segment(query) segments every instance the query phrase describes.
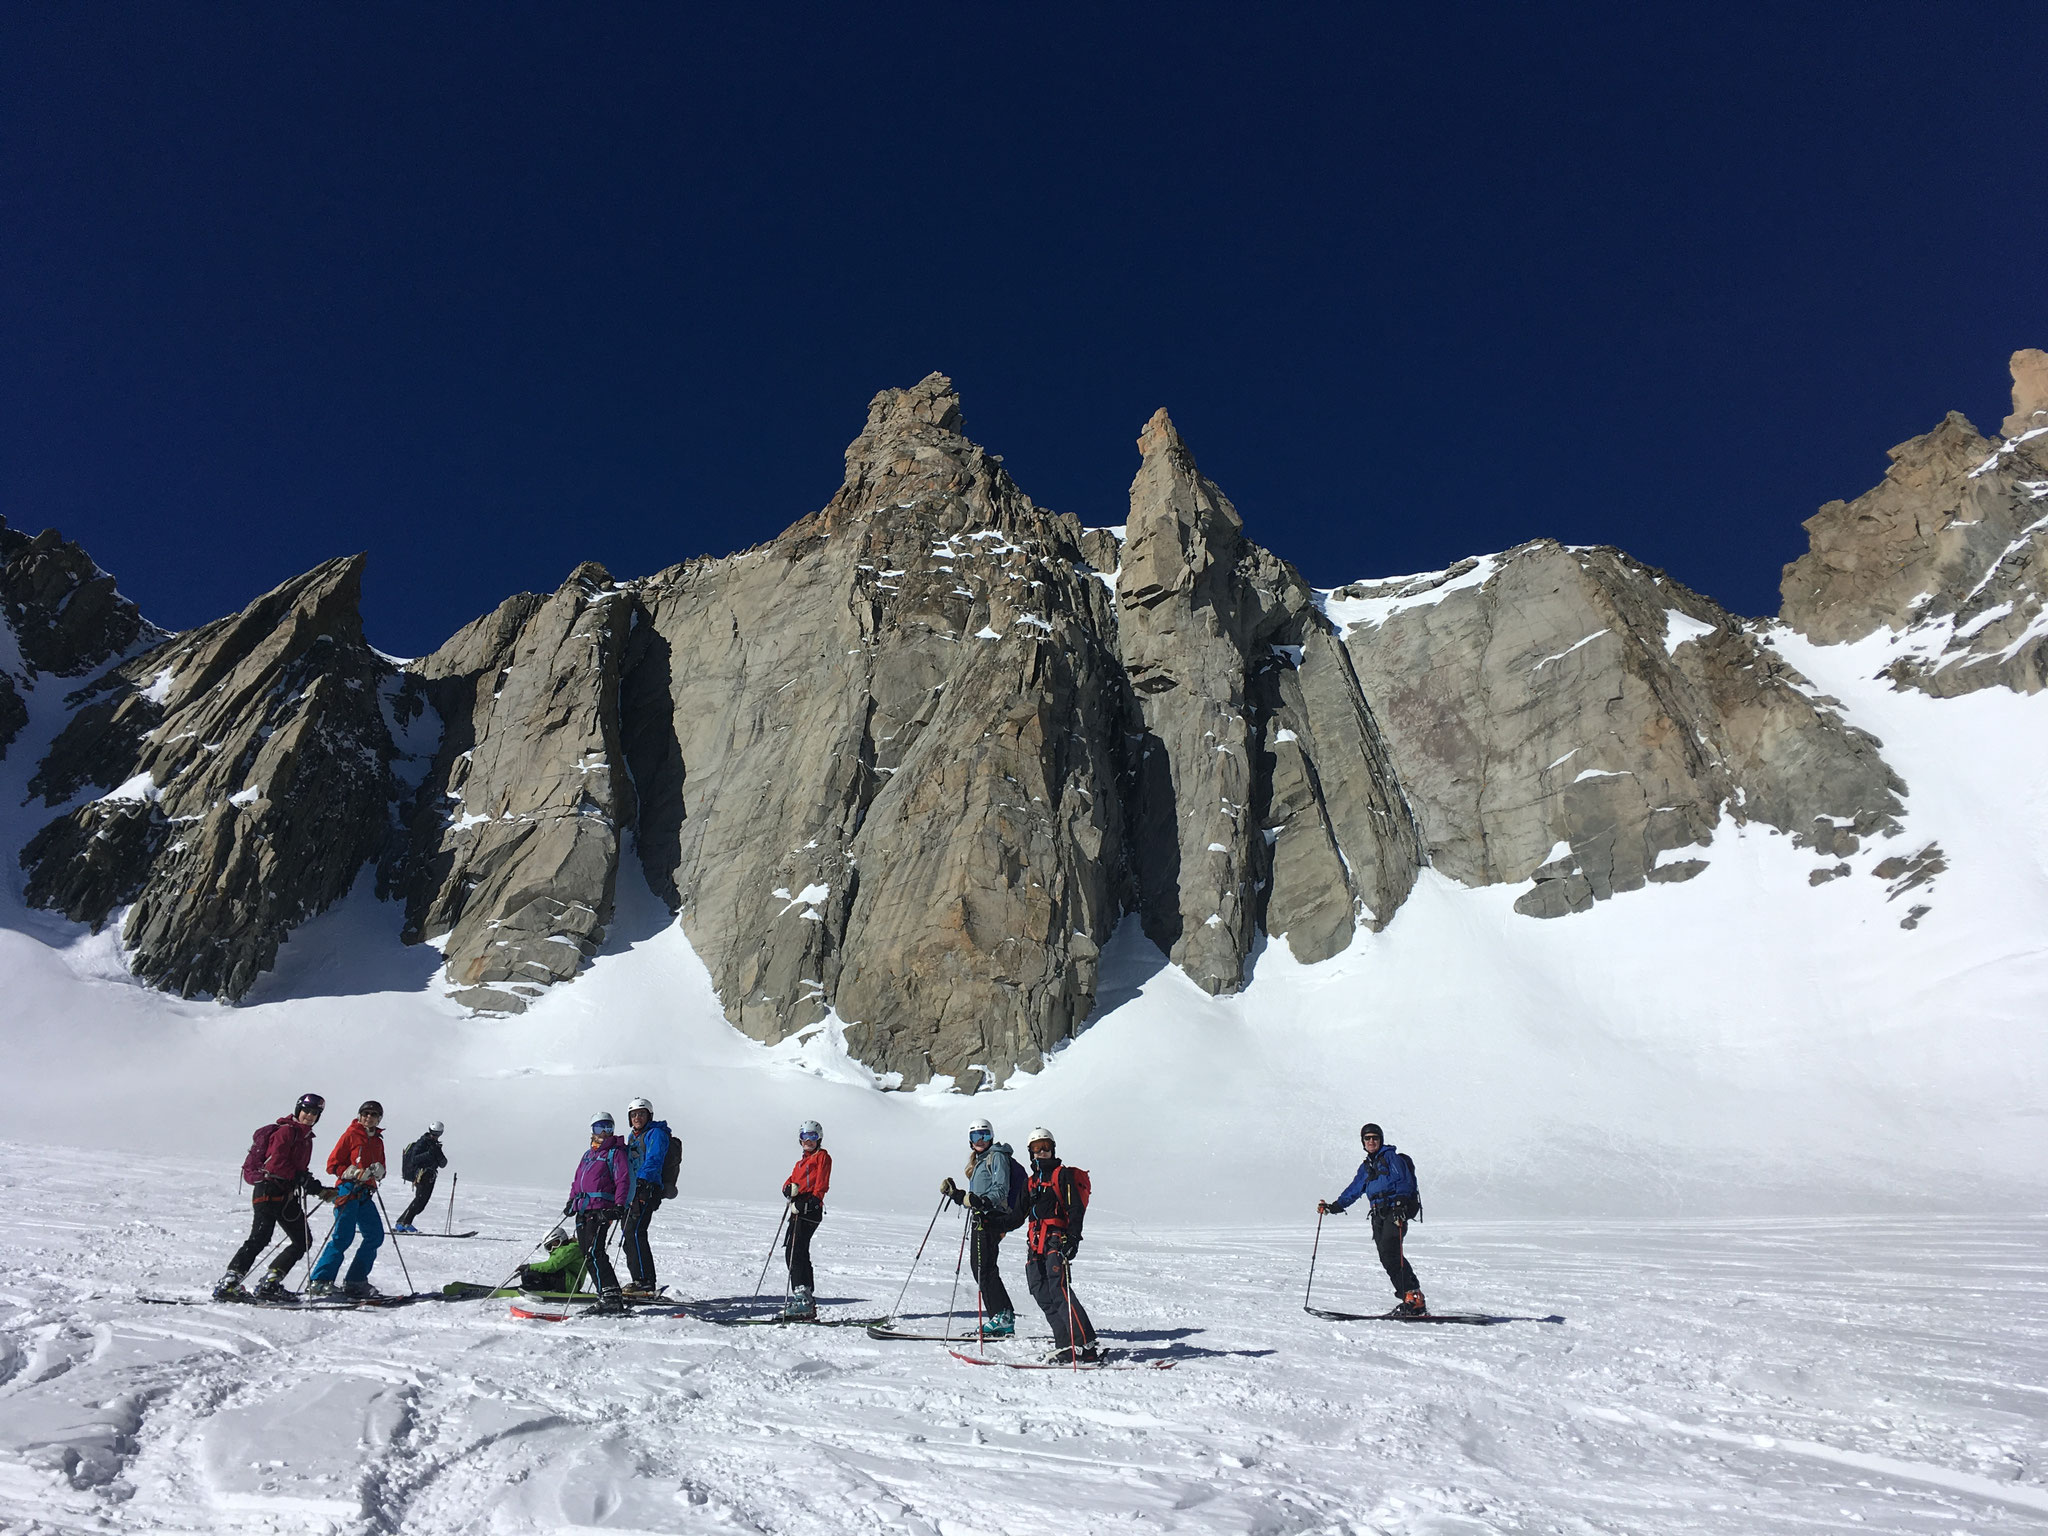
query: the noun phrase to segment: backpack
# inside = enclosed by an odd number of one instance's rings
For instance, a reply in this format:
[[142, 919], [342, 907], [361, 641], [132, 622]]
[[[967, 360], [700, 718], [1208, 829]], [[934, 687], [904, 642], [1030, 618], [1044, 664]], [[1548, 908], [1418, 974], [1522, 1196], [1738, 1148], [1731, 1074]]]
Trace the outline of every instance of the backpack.
[[1080, 1212], [1085, 1213], [1092, 1195], [1092, 1181], [1087, 1171], [1064, 1164], [1073, 1176], [1073, 1188]]
[[662, 1194], [665, 1199], [678, 1198], [678, 1183], [682, 1154], [680, 1141], [671, 1130], [661, 1169]]
[[402, 1151], [401, 1164], [402, 1179], [406, 1182], [414, 1182], [421, 1170], [419, 1165], [423, 1159], [417, 1150], [428, 1137], [423, 1136], [408, 1144]]
[[1012, 1154], [1006, 1158], [1008, 1165], [1008, 1188], [1003, 1213], [1006, 1228], [1013, 1228], [1024, 1223], [1029, 1214], [1027, 1197], [1028, 1175]]
[[260, 1127], [253, 1134], [252, 1143], [242, 1166], [242, 1178], [245, 1183], [252, 1186], [260, 1182], [263, 1168], [267, 1162], [273, 1138], [279, 1128], [274, 1122]]
[[1413, 1160], [1407, 1153], [1396, 1151], [1396, 1156], [1406, 1173], [1409, 1185], [1416, 1193], [1405, 1197], [1409, 1218], [1421, 1222], [1423, 1208], [1419, 1193], [1419, 1185]]

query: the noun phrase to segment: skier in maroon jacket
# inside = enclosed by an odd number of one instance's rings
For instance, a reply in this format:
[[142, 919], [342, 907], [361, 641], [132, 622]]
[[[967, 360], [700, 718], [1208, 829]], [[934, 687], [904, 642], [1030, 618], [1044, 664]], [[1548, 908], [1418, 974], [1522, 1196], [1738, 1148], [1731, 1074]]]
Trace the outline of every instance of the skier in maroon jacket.
[[250, 1235], [234, 1256], [213, 1293], [215, 1300], [246, 1299], [250, 1294], [242, 1290], [242, 1279], [281, 1226], [290, 1244], [272, 1264], [252, 1294], [258, 1301], [289, 1298], [283, 1281], [309, 1249], [309, 1235], [301, 1198], [308, 1193], [324, 1200], [332, 1195], [309, 1170], [315, 1127], [324, 1109], [324, 1098], [309, 1092], [299, 1098], [294, 1113], [258, 1130], [244, 1164], [244, 1179], [255, 1186], [252, 1194], [253, 1220]]

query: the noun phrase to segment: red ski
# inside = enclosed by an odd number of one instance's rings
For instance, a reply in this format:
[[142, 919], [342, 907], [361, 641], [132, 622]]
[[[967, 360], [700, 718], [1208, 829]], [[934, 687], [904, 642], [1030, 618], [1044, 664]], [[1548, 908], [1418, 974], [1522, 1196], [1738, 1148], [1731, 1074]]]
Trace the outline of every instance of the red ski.
[[1013, 1369], [1071, 1371], [1171, 1369], [1176, 1362], [1169, 1359], [1138, 1361], [1103, 1360], [1094, 1362], [1025, 1362], [994, 1360], [968, 1354], [950, 1348], [948, 1353], [963, 1362], [983, 1366], [999, 1366]]

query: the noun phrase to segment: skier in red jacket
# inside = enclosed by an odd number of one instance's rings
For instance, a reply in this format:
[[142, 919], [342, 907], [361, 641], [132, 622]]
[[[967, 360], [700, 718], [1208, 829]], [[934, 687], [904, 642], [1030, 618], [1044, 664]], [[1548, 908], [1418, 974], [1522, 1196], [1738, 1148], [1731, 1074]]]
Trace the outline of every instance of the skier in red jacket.
[[814, 1274], [809, 1251], [811, 1238], [825, 1214], [823, 1200], [830, 1186], [832, 1158], [822, 1146], [822, 1126], [815, 1120], [805, 1120], [799, 1130], [800, 1155], [781, 1191], [789, 1203], [785, 1256], [791, 1292], [783, 1314], [788, 1320], [815, 1321]]
[[1045, 1358], [1050, 1362], [1096, 1362], [1099, 1358], [1096, 1336], [1087, 1312], [1072, 1294], [1070, 1264], [1080, 1245], [1087, 1206], [1091, 1191], [1087, 1173], [1061, 1163], [1051, 1130], [1041, 1127], [1032, 1129], [1027, 1147], [1030, 1160], [1026, 1194], [1028, 1217], [1026, 1274], [1028, 1286], [1051, 1327], [1056, 1346]]
[[242, 1280], [270, 1242], [275, 1229], [282, 1228], [290, 1244], [272, 1263], [253, 1293], [254, 1299], [270, 1301], [290, 1298], [283, 1282], [306, 1252], [310, 1244], [302, 1195], [311, 1194], [325, 1200], [330, 1194], [308, 1170], [316, 1125], [324, 1109], [324, 1099], [316, 1093], [301, 1094], [293, 1113], [258, 1130], [244, 1164], [244, 1179], [255, 1187], [252, 1194], [253, 1219], [250, 1235], [233, 1257], [213, 1292], [215, 1300], [245, 1300]]
[[307, 1296], [333, 1295], [342, 1259], [355, 1237], [361, 1239], [342, 1288], [350, 1297], [373, 1299], [379, 1294], [367, 1279], [384, 1238], [383, 1222], [374, 1197], [386, 1171], [386, 1156], [381, 1134], [382, 1105], [370, 1099], [360, 1106], [357, 1117], [344, 1131], [327, 1158], [327, 1171], [340, 1179], [333, 1198], [336, 1209], [334, 1227], [312, 1271]]

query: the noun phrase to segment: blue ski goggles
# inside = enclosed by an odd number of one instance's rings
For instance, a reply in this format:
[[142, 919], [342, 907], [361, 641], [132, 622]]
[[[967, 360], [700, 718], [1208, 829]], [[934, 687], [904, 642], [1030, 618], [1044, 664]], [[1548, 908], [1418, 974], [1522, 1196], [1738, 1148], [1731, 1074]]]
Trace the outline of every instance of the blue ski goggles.
[[993, 1136], [991, 1132], [977, 1131], [969, 1133], [968, 1139], [971, 1144], [988, 1144], [993, 1142]]

